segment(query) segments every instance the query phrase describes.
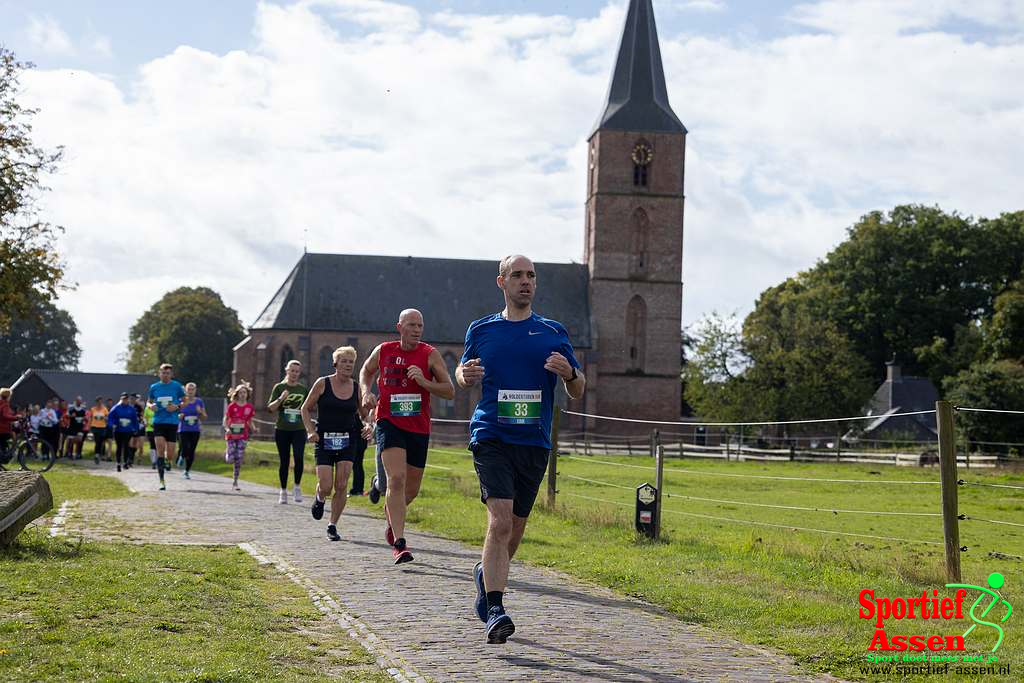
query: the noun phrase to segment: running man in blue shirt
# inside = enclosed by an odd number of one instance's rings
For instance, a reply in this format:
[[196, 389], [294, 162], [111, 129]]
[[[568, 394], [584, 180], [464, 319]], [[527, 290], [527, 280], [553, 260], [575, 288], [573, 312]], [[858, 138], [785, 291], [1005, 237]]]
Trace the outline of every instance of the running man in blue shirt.
[[184, 386], [172, 379], [174, 366], [164, 362], [159, 369], [160, 380], [150, 386], [148, 396], [148, 407], [154, 411], [153, 424], [157, 458], [157, 465], [160, 482], [160, 490], [166, 490], [164, 472], [171, 460], [177, 438], [179, 420], [178, 411], [185, 394]]
[[504, 292], [505, 310], [473, 322], [467, 330], [464, 353], [455, 375], [462, 388], [482, 384], [482, 395], [472, 418], [470, 448], [480, 483], [481, 499], [488, 508], [488, 523], [481, 562], [473, 569], [477, 588], [476, 613], [486, 623], [487, 643], [504, 643], [516, 630], [510, 617], [505, 613], [502, 601], [510, 563], [522, 539], [528, 518], [546, 470], [551, 445], [550, 434], [556, 384], [561, 379], [570, 398], [581, 398], [586, 383], [564, 326], [532, 312], [537, 278], [533, 261], [519, 254], [501, 260], [496, 284]]

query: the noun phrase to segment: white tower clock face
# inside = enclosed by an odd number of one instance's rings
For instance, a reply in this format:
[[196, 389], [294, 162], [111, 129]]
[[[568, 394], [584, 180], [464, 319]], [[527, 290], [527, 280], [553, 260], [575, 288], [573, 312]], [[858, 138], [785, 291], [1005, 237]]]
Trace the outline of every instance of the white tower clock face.
[[647, 145], [643, 143], [638, 143], [633, 149], [631, 155], [632, 161], [639, 166], [648, 166], [653, 159], [653, 150]]

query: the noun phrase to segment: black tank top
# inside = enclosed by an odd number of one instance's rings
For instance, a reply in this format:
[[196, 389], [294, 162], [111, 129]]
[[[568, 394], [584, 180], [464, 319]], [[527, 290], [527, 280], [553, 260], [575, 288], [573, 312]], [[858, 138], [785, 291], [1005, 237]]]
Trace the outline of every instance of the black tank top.
[[324, 390], [317, 402], [318, 417], [317, 422], [317, 432], [321, 434], [335, 432], [359, 432], [360, 424], [358, 416], [359, 398], [359, 386], [353, 379], [353, 393], [348, 399], [341, 400], [334, 394], [330, 378], [324, 376]]

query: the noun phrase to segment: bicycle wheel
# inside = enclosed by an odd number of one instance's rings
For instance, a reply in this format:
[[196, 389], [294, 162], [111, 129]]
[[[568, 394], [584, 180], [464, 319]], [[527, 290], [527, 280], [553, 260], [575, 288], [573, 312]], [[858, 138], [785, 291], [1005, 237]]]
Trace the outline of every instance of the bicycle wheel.
[[50, 444], [44, 441], [39, 441], [34, 444], [28, 442], [22, 443], [18, 450], [18, 460], [22, 469], [42, 473], [48, 471], [55, 463], [55, 454]]

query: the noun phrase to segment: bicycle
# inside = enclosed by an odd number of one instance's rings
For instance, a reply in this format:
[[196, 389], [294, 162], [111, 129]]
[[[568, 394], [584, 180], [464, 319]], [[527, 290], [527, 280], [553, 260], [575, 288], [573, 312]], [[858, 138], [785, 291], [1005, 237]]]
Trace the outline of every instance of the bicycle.
[[8, 447], [0, 450], [0, 471], [6, 470], [5, 466], [16, 459], [20, 466], [20, 470], [33, 471], [39, 473], [45, 472], [52, 468], [56, 461], [56, 455], [52, 446], [28, 430], [23, 420], [15, 422], [11, 440]]

